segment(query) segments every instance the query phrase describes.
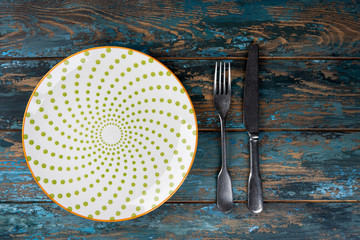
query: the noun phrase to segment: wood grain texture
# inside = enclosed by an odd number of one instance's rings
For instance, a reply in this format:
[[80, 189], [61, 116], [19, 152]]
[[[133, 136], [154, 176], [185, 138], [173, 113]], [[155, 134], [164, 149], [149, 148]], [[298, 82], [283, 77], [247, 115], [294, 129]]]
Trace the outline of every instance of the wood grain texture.
[[250, 42], [258, 42], [264, 56], [343, 56], [359, 57], [360, 35], [359, 9], [355, 0], [346, 4], [339, 0], [326, 1], [316, 0], [290, 1], [244, 1], [230, 0], [225, 2], [219, 1], [172, 1], [168, 0], [146, 1], [113, 1], [93, 0], [51, 1], [19, 0], [14, 2], [2, 0], [0, 11], [0, 52], [2, 57], [62, 57], [90, 47], [105, 45], [124, 46], [145, 52], [157, 57], [162, 56], [181, 57], [196, 56], [201, 57], [224, 56], [245, 56]]
[[[360, 239], [360, 92], [360, 10], [358, 1], [320, 0], [198, 1], [71, 0], [52, 1], [24, 0], [0, 0], [0, 224], [0, 239], [204, 239]], [[80, 218], [61, 209], [44, 194], [34, 181], [24, 159], [21, 143], [21, 123], [26, 104], [31, 93], [43, 75], [62, 58], [84, 49], [104, 45], [130, 47], [158, 58], [178, 76], [190, 94], [195, 107], [200, 128], [198, 150], [191, 172], [178, 192], [166, 203], [157, 210], [135, 220], [113, 223], [101, 223]], [[260, 215], [249, 214], [246, 206], [248, 169], [248, 138], [242, 126], [242, 96], [246, 55], [249, 45], [253, 42], [260, 44], [261, 112], [260, 128], [269, 132], [261, 132], [260, 160], [264, 187], [265, 209]], [[215, 208], [216, 178], [220, 164], [219, 133], [214, 131], [219, 125], [212, 102], [213, 67], [216, 59], [230, 59], [233, 69], [233, 102], [228, 124], [233, 131], [228, 134], [229, 166], [233, 178], [235, 209], [229, 214], [223, 214]]]
[[[353, 119], [360, 119], [360, 82], [358, 78], [360, 74], [360, 61], [305, 60], [291, 61], [275, 60], [271, 61], [261, 61], [260, 72], [260, 127], [270, 129], [346, 128], [360, 128], [360, 122]], [[34, 88], [40, 80], [58, 61], [38, 60], [16, 60], [12, 61], [0, 61], [0, 129], [21, 129], [22, 119], [27, 102]], [[185, 60], [162, 61], [167, 66], [179, 77], [190, 95], [196, 110], [199, 128], [219, 128], [219, 121], [216, 115], [212, 100], [214, 61], [199, 60], [195, 61]], [[232, 91], [232, 104], [227, 123], [229, 128], [238, 129], [243, 129], [242, 116], [242, 100], [244, 80], [245, 61], [232, 61], [232, 76], [233, 80]]]
[[[360, 132], [351, 133], [329, 132], [266, 132], [261, 134], [260, 157], [260, 167], [263, 180], [264, 196], [265, 201], [282, 200], [360, 200]], [[43, 201], [51, 201], [41, 190], [34, 181], [24, 159], [21, 143], [21, 137], [19, 132], [2, 132], [0, 140], [0, 193], [1, 191], [0, 202]], [[170, 200], [178, 202], [185, 201], [215, 201], [216, 191], [216, 177], [220, 168], [220, 134], [215, 132], [200, 132], [199, 137], [198, 148], [195, 160], [189, 175], [179, 190]], [[243, 202], [247, 197], [247, 181], [249, 168], [248, 141], [247, 134], [242, 132], [228, 133], [228, 164], [233, 182], [234, 200]]]
[[218, 211], [214, 204], [165, 204], [151, 213], [133, 220], [122, 222], [108, 223], [96, 222], [81, 218], [69, 213], [52, 203], [43, 203], [41, 204], [0, 204], [0, 227], [0, 239], [9, 239], [47, 238], [56, 239], [194, 239], [218, 239], [222, 238], [233, 239], [357, 239], [360, 228], [360, 204], [348, 203], [306, 204], [300, 203], [296, 204], [272, 203], [265, 205], [265, 210], [260, 214], [250, 214], [247, 209], [246, 204], [236, 204], [234, 209], [229, 215]]

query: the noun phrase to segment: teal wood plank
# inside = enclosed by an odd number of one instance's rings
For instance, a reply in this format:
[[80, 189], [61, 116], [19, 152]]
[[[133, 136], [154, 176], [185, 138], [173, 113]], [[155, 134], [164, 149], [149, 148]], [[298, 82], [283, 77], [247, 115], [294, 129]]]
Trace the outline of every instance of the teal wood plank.
[[[265, 201], [280, 200], [360, 200], [360, 132], [261, 132], [260, 167], [263, 180], [264, 192]], [[0, 202], [24, 202], [51, 201], [41, 190], [33, 179], [25, 161], [22, 149], [20, 132], [0, 132], [0, 193]], [[216, 191], [216, 177], [220, 169], [220, 132], [200, 132], [197, 153], [192, 169], [184, 183], [170, 201], [215, 201]], [[243, 201], [247, 199], [248, 158], [248, 138], [246, 132], [229, 132], [228, 137], [228, 164], [233, 182], [234, 200]]]
[[[272, 60], [262, 60], [260, 67], [260, 128], [295, 129], [320, 128], [360, 128], [360, 122], [355, 120], [360, 118], [360, 82], [358, 78], [360, 74], [360, 61], [356, 60], [345, 61], [319, 60], [298, 60], [294, 61]], [[12, 61], [0, 61], [0, 129], [21, 129], [22, 119], [28, 99], [39, 81], [59, 60], [16, 60]], [[195, 61], [185, 60], [161, 61], [174, 72], [184, 85], [190, 95], [196, 110], [199, 128], [219, 128], [219, 122], [214, 109], [212, 97], [213, 75], [215, 61], [199, 60]], [[232, 90], [232, 105], [227, 122], [229, 128], [243, 128], [242, 118], [242, 101], [245, 65], [246, 61], [232, 61], [232, 75], [233, 79]]]
[[10, 1], [2, 0], [0, 11], [0, 52], [3, 57], [62, 57], [90, 47], [108, 45], [130, 47], [150, 54], [156, 57], [200, 57], [245, 56], [250, 43], [254, 41], [259, 43], [262, 50], [261, 55], [287, 57], [302, 56], [359, 57], [360, 10], [355, 3], [348, 4], [339, 0], [326, 1], [316, 0], [290, 1], [283, 0], [257, 1], [176, 1], [164, 0], [135, 2], [131, 1], [103, 1], [99, 0], [49, 1], [42, 2], [25, 0]]
[[214, 204], [166, 204], [146, 215], [130, 221], [109, 223], [103, 222], [97, 222], [81, 218], [62, 209], [55, 204], [51, 203], [33, 204], [0, 204], [0, 239], [38, 239], [43, 238], [50, 239], [203, 239], [315, 239], [358, 239], [360, 232], [360, 205], [356, 203], [269, 203], [265, 204], [265, 210], [260, 214], [250, 214], [247, 209], [246, 204], [236, 204], [232, 212], [227, 214], [220, 212]]

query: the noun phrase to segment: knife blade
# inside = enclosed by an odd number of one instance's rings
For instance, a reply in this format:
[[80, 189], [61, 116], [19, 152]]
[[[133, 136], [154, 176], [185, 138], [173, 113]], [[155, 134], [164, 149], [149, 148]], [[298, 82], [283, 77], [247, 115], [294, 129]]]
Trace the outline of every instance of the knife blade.
[[249, 135], [250, 161], [250, 170], [248, 184], [248, 207], [251, 212], [256, 213], [260, 213], [263, 208], [263, 202], [262, 183], [259, 168], [259, 88], [258, 69], [259, 49], [258, 45], [255, 44], [250, 47], [248, 57], [246, 69], [245, 82], [244, 88], [243, 111], [244, 125]]
[[258, 52], [259, 50], [258, 45], [252, 45], [249, 50], [247, 63], [246, 70], [245, 82], [244, 91], [243, 107], [244, 115], [243, 114], [245, 129], [250, 133], [258, 134], [259, 130], [259, 111], [258, 88]]

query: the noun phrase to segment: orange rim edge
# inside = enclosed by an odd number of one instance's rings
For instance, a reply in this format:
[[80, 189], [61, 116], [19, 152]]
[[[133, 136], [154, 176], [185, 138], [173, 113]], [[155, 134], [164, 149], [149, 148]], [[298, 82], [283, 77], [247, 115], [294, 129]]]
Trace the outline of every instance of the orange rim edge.
[[[162, 205], [174, 195], [181, 186], [185, 180], [189, 173], [193, 164], [196, 155], [198, 140], [198, 127], [195, 109], [187, 91], [181, 82], [173, 72], [169, 69], [162, 63], [156, 59], [142, 52], [132, 49], [124, 47], [110, 46], [102, 46], [100, 47], [96, 47], [83, 50], [69, 56], [58, 63], [47, 72], [40, 81], [35, 88], [32, 93], [27, 104], [24, 114], [22, 128], [22, 144], [26, 162], [29, 169], [34, 179], [38, 185], [47, 196], [60, 207], [69, 212], [80, 217], [90, 220], [105, 222], [118, 222], [122, 221], [131, 220], [140, 217], [149, 213], [153, 211]], [[117, 48], [129, 50], [136, 52], [145, 56], [153, 59], [167, 70], [172, 73], [172, 74], [185, 91], [187, 97], [191, 105], [192, 109], [194, 109], [194, 113], [193, 113], [195, 121], [196, 131], [196, 139], [194, 153], [189, 167], [187, 172], [180, 183], [174, 191], [164, 200], [155, 207], [141, 214], [132, 217], [116, 220], [107, 220], [91, 218], [78, 214], [68, 209], [62, 205], [52, 198], [50, 196], [41, 185], [37, 180], [28, 162], [24, 142], [24, 130], [26, 114], [30, 103], [33, 96], [37, 89], [50, 72], [51, 72], [59, 65], [68, 59], [81, 53], [84, 52], [96, 49], [100, 49], [103, 48]]]

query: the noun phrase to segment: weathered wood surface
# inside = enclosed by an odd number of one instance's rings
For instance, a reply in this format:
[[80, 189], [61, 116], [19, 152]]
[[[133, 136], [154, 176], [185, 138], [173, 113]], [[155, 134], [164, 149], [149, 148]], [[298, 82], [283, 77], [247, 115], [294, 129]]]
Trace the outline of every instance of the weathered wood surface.
[[250, 214], [247, 209], [246, 204], [235, 204], [234, 210], [228, 214], [221, 213], [214, 204], [166, 204], [146, 215], [130, 221], [109, 223], [97, 222], [81, 218], [69, 213], [52, 203], [44, 203], [40, 204], [0, 204], [0, 239], [11, 239], [47, 238], [56, 239], [204, 239], [218, 239], [222, 238], [231, 239], [357, 239], [360, 228], [360, 207], [358, 203], [326, 203], [306, 204], [270, 203], [265, 205], [265, 210], [260, 214]]
[[[360, 61], [356, 60], [347, 61], [317, 60], [301, 60], [293, 61], [274, 60], [270, 61], [262, 61], [260, 68], [260, 128], [298, 129], [317, 128], [360, 128], [360, 122], [354, 119], [360, 119]], [[18, 60], [12, 61], [0, 61], [0, 129], [21, 129], [22, 119], [27, 102], [33, 90], [42, 77], [56, 64], [59, 60]], [[185, 60], [173, 60], [171, 61], [163, 61], [180, 79], [190, 94], [196, 110], [199, 128], [219, 128], [219, 123], [212, 101], [214, 61], [200, 60], [195, 61]], [[232, 61], [233, 88], [232, 106], [228, 119], [228, 128], [243, 128], [242, 118], [242, 101], [245, 65], [246, 61]]]
[[34, 1], [22, 0], [12, 1], [2, 0], [0, 10], [0, 52], [2, 57], [64, 57], [77, 51], [96, 46], [109, 45], [130, 47], [150, 54], [156, 57], [174, 57], [245, 56], [249, 45], [252, 41], [259, 42], [263, 56], [297, 57], [322, 56], [359, 57], [360, 49], [360, 27], [358, 1], [351, 1], [346, 4], [341, 0], [325, 1], [318, 0], [286, 1], [267, 0], [257, 1], [179, 1], [162, 0], [135, 2], [131, 0], [123, 1], [84, 0], [62, 1]]
[[[264, 200], [360, 200], [360, 132], [351, 133], [341, 132], [266, 132], [261, 134], [260, 158], [264, 189]], [[51, 201], [41, 190], [34, 181], [24, 159], [21, 143], [21, 132], [0, 132], [0, 149], [0, 202], [37, 201]], [[215, 201], [216, 191], [216, 179], [220, 166], [220, 157], [219, 132], [200, 132], [197, 153], [192, 169], [184, 183], [170, 201]], [[233, 180], [234, 199], [238, 201], [244, 201], [247, 197], [248, 159], [248, 138], [245, 132], [233, 132], [228, 134], [228, 164]]]
[[[358, 239], [360, 235], [360, 82], [360, 9], [357, 1], [344, 2], [339, 0], [265, 1], [178, 1], [162, 0], [152, 1], [76, 0], [70, 1], [0, 0], [0, 130], [0, 235], [0, 239], [29, 239], [40, 238], [63, 239], [169, 239], [198, 239], [202, 238], [219, 239]], [[183, 185], [170, 201], [151, 213], [135, 220], [118, 223], [103, 223], [86, 220], [69, 213], [52, 203], [36, 184], [31, 175], [23, 156], [20, 131], [23, 113], [30, 94], [43, 75], [62, 58], [84, 49], [104, 45], [129, 47], [142, 51], [162, 60], [181, 80], [190, 94], [196, 109], [199, 127], [210, 132], [200, 131], [198, 150], [192, 170]], [[260, 126], [266, 132], [261, 132], [261, 170], [264, 182], [265, 211], [258, 215], [251, 215], [243, 202], [247, 196], [248, 158], [248, 140], [245, 132], [232, 132], [228, 134], [229, 164], [233, 179], [235, 208], [231, 214], [222, 214], [215, 208], [216, 177], [220, 164], [219, 133], [212, 131], [219, 126], [212, 103], [213, 58], [245, 58], [250, 42], [259, 42], [261, 62], [260, 70], [261, 84], [260, 100], [261, 114]], [[232, 61], [233, 72], [233, 104], [228, 123], [229, 129], [242, 130], [242, 93], [245, 65], [245, 60]], [[203, 59], [199, 60], [180, 60], [184, 58]]]

